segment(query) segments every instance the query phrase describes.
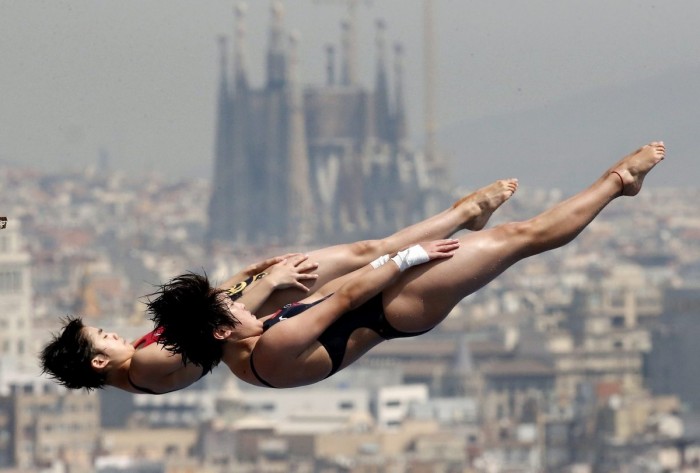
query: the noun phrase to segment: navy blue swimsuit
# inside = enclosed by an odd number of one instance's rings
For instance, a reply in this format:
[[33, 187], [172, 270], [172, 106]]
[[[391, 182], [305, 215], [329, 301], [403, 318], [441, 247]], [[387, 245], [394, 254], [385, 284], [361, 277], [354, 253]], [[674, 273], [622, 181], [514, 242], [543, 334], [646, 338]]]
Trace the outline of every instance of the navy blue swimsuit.
[[[339, 370], [343, 360], [349, 338], [354, 331], [359, 328], [369, 328], [386, 340], [411, 337], [425, 333], [426, 331], [411, 333], [402, 332], [392, 327], [387, 321], [384, 313], [381, 292], [360, 306], [343, 314], [339, 319], [334, 322], [319, 336], [318, 341], [327, 351], [332, 363], [332, 368], [327, 377], [331, 376]], [[267, 331], [271, 327], [301, 313], [326, 299], [327, 297], [309, 304], [297, 303], [287, 304], [274, 315], [263, 323], [263, 331]], [[260, 376], [255, 369], [253, 359], [253, 353], [250, 355], [250, 366], [253, 374], [265, 386], [274, 387]]]

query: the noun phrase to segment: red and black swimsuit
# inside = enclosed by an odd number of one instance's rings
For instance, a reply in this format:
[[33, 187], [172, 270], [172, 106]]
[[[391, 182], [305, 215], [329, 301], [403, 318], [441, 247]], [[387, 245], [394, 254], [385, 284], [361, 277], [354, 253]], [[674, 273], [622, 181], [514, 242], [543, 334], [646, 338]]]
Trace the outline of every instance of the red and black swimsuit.
[[[133, 342], [133, 346], [138, 350], [146, 347], [154, 343], [158, 343], [159, 340], [163, 331], [163, 327], [159, 327], [141, 337]], [[167, 393], [159, 393], [147, 388], [140, 386], [136, 385], [132, 380], [129, 374], [127, 372], [127, 378], [130, 385], [135, 389], [144, 393], [158, 395]], [[203, 369], [202, 374], [199, 379], [200, 379], [206, 374]]]
[[[157, 343], [163, 331], [163, 327], [159, 327], [141, 337], [133, 342], [133, 346], [138, 350], [146, 347], [154, 343]], [[130, 385], [135, 389], [144, 393], [157, 395], [163, 393], [158, 393], [147, 388], [140, 386], [136, 385], [132, 380], [130, 375], [127, 371], [127, 378]]]
[[158, 342], [163, 331], [163, 327], [160, 327], [150, 332], [133, 342], [133, 346], [138, 350], [154, 343]]

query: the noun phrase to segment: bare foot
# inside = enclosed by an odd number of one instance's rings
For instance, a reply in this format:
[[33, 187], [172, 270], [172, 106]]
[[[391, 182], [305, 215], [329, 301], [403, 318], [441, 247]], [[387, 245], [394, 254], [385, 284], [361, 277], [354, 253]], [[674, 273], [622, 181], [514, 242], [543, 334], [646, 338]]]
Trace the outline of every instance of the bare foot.
[[518, 179], [506, 179], [499, 180], [468, 195], [460, 199], [453, 204], [452, 208], [463, 212], [465, 222], [462, 226], [462, 228], [475, 231], [480, 230], [484, 227], [495, 210], [513, 195], [518, 186]]
[[617, 175], [621, 183], [621, 195], [632, 196], [638, 194], [641, 189], [643, 181], [647, 173], [659, 162], [665, 158], [665, 147], [663, 142], [653, 142], [642, 147], [633, 153], [625, 157], [610, 169], [610, 173]]

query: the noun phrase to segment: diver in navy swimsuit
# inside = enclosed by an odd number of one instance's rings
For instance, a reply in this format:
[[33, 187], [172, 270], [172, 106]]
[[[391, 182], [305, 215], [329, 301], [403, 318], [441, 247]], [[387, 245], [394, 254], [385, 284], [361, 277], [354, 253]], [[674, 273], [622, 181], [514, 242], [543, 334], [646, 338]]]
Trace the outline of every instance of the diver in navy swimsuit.
[[[255, 313], [268, 314], [280, 307], [312, 295], [319, 288], [362, 267], [384, 253], [396, 251], [425, 239], [445, 238], [461, 230], [478, 231], [485, 226], [490, 216], [489, 203], [508, 183], [497, 181], [460, 199], [444, 211], [381, 239], [367, 240], [321, 248], [307, 254], [291, 253], [266, 259], [248, 266], [220, 284], [215, 290], [242, 302]], [[196, 350], [197, 361], [180, 355], [184, 352], [189, 352], [191, 347], [186, 340], [176, 346], [167, 346], [162, 339], [154, 337], [137, 349], [117, 334], [92, 326], [85, 326], [79, 316], [71, 316], [63, 320], [62, 329], [43, 349], [40, 355], [43, 371], [69, 389], [98, 389], [108, 385], [130, 392], [156, 394], [182, 389], [197, 381], [217, 363], [223, 355], [221, 343], [207, 343]], [[172, 308], [151, 306], [156, 313], [173, 310], [173, 316], [184, 314], [187, 318], [199, 320], [200, 305], [190, 306], [176, 302]], [[207, 326], [205, 332], [194, 333], [186, 327], [182, 335], [195, 343], [200, 339], [211, 335], [214, 326]], [[229, 313], [226, 308], [221, 321], [228, 322]], [[210, 290], [209, 282], [205, 281], [206, 291]]]
[[[321, 289], [302, 306], [290, 306], [281, 313], [257, 319], [242, 303], [232, 300], [226, 293], [208, 285], [206, 278], [192, 273], [178, 277], [164, 287], [150, 307], [155, 323], [164, 327], [162, 338], [171, 349], [207, 369], [223, 360], [235, 375], [249, 383], [280, 388], [301, 386], [317, 382], [348, 366], [377, 344], [391, 338], [417, 335], [437, 326], [462, 299], [487, 284], [518, 261], [562, 246], [573, 240], [606, 206], [619, 197], [637, 195], [649, 171], [666, 156], [663, 142], [653, 142], [628, 155], [608, 169], [589, 187], [529, 220], [504, 224], [478, 232], [466, 234], [457, 239], [431, 241], [410, 247], [391, 257], [387, 255], [343, 278], [333, 281]], [[509, 180], [502, 192], [494, 196], [489, 203], [492, 211], [508, 199], [517, 189], [517, 180]], [[211, 345], [221, 346], [221, 356], [210, 357]], [[184, 303], [189, 310], [177, 311]], [[190, 316], [196, 306], [198, 317]]]
[[[382, 302], [382, 293], [376, 295], [359, 307], [346, 313], [339, 319], [334, 322], [319, 336], [318, 341], [327, 352], [332, 364], [331, 370], [326, 377], [330, 377], [340, 369], [345, 353], [348, 341], [352, 333], [359, 328], [367, 328], [372, 330], [384, 340], [411, 337], [423, 334], [429, 330], [412, 333], [406, 333], [395, 329], [388, 323], [384, 314]], [[286, 305], [263, 323], [263, 333], [276, 324], [281, 323], [305, 311], [326, 299], [328, 296], [312, 303], [294, 303]], [[270, 387], [274, 387], [257, 373], [251, 353], [250, 360], [250, 367], [253, 374], [263, 385]]]

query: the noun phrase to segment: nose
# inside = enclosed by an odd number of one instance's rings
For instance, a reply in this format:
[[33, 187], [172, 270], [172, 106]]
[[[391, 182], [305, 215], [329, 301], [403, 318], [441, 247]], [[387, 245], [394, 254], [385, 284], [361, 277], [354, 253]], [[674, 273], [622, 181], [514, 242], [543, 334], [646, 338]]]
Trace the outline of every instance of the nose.
[[241, 310], [245, 309], [245, 305], [242, 303], [238, 302], [234, 302], [234, 307]]

